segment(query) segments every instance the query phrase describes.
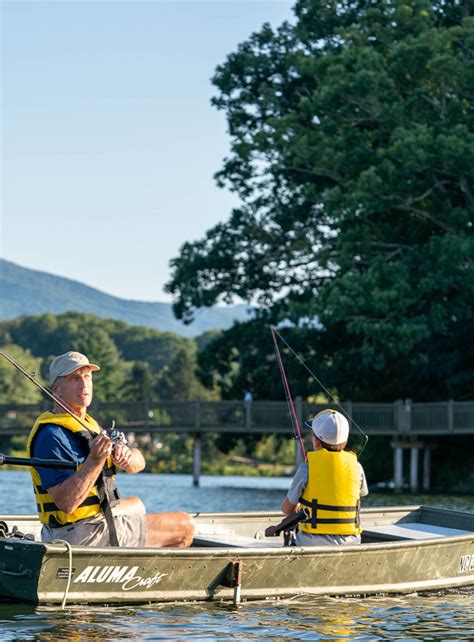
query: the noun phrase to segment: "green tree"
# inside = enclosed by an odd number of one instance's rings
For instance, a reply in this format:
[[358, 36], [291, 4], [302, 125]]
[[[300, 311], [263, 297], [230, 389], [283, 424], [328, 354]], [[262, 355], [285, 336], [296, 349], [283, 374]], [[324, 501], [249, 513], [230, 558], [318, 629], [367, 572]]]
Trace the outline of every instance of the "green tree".
[[168, 400], [187, 401], [191, 401], [198, 398], [207, 399], [214, 399], [217, 397], [204, 388], [197, 379], [196, 374], [197, 363], [196, 362], [196, 348], [194, 344], [189, 343], [188, 347], [181, 348], [173, 361], [162, 369], [155, 387], [155, 391], [160, 399]]
[[[156, 386], [166, 389], [176, 399], [187, 399], [199, 397], [206, 399], [217, 399], [217, 391], [205, 389], [195, 376], [197, 345], [193, 340], [141, 326], [131, 326], [119, 320], [104, 320], [91, 314], [68, 312], [56, 316], [51, 314], [27, 317], [0, 323], [0, 337], [5, 342], [16, 343], [42, 359], [42, 376], [47, 382], [49, 365], [54, 356], [70, 350], [77, 350], [86, 354], [90, 359], [101, 366], [101, 371], [94, 376], [95, 386], [95, 396], [98, 401], [115, 401], [136, 399], [151, 395]], [[171, 378], [169, 383], [165, 382], [169, 372]]]
[[[41, 391], [19, 371], [4, 358], [0, 356], [0, 404], [33, 404], [39, 402], [43, 397]], [[40, 375], [41, 359], [33, 356], [31, 352], [13, 344], [5, 344], [1, 349], [5, 352], [30, 374], [34, 373], [39, 382], [42, 383]]]
[[[473, 326], [474, 112], [474, 7], [472, 2], [413, 0], [346, 1], [300, 0], [295, 5], [296, 22], [273, 30], [268, 24], [239, 46], [216, 71], [214, 82], [219, 92], [213, 103], [227, 114], [232, 150], [216, 180], [240, 195], [242, 206], [232, 212], [229, 220], [210, 229], [203, 240], [184, 244], [180, 256], [172, 261], [173, 274], [167, 288], [175, 295], [175, 313], [190, 323], [196, 308], [238, 296], [264, 308], [259, 318], [244, 325], [224, 360], [232, 367], [235, 349], [241, 356], [257, 326], [286, 320], [293, 323], [292, 342], [306, 327], [311, 337], [303, 354], [343, 397], [389, 399], [403, 395], [423, 399], [449, 397], [472, 398], [474, 351], [469, 336]], [[212, 345], [223, 346], [226, 340], [220, 337], [202, 353], [209, 370], [224, 369], [218, 350], [212, 359]], [[231, 386], [252, 371], [230, 370]], [[258, 347], [262, 362], [268, 353]]]
[[144, 361], [135, 361], [126, 377], [124, 386], [123, 397], [126, 400], [141, 400], [149, 398], [152, 394], [154, 378], [148, 363]]
[[132, 326], [120, 321], [108, 320], [105, 327], [117, 346], [124, 359], [128, 361], [135, 360], [146, 361], [154, 374], [159, 373], [161, 369], [172, 362], [183, 347], [188, 345], [189, 340], [172, 333], [160, 331], [142, 326]]

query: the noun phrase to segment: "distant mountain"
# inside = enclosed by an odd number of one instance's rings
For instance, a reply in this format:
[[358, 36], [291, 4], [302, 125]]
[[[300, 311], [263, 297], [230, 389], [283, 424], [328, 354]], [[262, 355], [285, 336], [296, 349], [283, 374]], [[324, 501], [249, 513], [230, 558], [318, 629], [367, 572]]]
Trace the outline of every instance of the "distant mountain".
[[117, 298], [73, 280], [22, 267], [6, 260], [0, 259], [0, 320], [10, 320], [23, 315], [40, 315], [50, 312], [56, 314], [68, 311], [88, 312], [102, 318], [118, 319], [128, 323], [147, 326], [165, 332], [172, 332], [187, 337], [193, 337], [209, 330], [226, 330], [237, 320], [248, 320], [251, 309], [248, 305], [238, 305], [226, 307], [216, 306], [199, 310], [192, 325], [187, 326], [174, 317], [171, 304], [156, 302], [142, 302]]

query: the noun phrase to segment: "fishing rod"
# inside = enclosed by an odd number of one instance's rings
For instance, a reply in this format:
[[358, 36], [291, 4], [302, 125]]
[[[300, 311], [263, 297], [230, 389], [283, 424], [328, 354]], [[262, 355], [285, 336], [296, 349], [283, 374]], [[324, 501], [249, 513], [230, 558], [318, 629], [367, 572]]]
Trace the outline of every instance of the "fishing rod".
[[58, 396], [51, 390], [42, 385], [35, 377], [35, 373], [31, 374], [29, 373], [4, 351], [0, 349], [0, 356], [3, 356], [12, 365], [35, 385], [45, 394], [51, 399], [68, 414], [74, 418], [81, 426], [87, 430], [89, 430], [88, 426], [78, 416], [74, 414], [71, 408]]
[[[277, 335], [279, 338], [285, 345], [299, 362], [307, 371], [311, 376], [320, 386], [334, 405], [336, 405], [342, 414], [355, 426], [362, 436], [364, 440], [360, 449], [356, 454], [360, 456], [368, 441], [368, 435], [364, 432], [353, 418], [349, 416], [342, 406], [320, 380], [313, 371], [309, 368], [305, 362], [293, 349], [277, 330], [273, 325], [271, 328], [274, 341], [277, 346]], [[283, 366], [280, 353], [278, 350], [279, 362], [281, 363], [280, 368], [281, 370]], [[305, 425], [309, 428], [311, 428], [311, 424], [305, 421]]]
[[[7, 465], [27, 466], [57, 469], [68, 469], [77, 470], [78, 466], [72, 462], [35, 458], [27, 458], [10, 456], [0, 453], [0, 466]], [[0, 349], [0, 354], [25, 376], [63, 408], [66, 412], [72, 416], [82, 425], [83, 424], [78, 417], [74, 415], [67, 407], [54, 393], [43, 386], [31, 375], [16, 362], [4, 351]]]
[[[46, 395], [52, 400], [63, 410], [80, 424], [86, 431], [90, 432], [90, 427], [79, 417], [73, 412], [72, 408], [67, 405], [62, 399], [51, 390], [40, 383], [35, 377], [35, 373], [31, 374], [29, 373], [19, 364], [3, 350], [0, 350], [0, 356], [2, 356], [21, 373], [36, 386]], [[112, 425], [109, 429], [105, 429], [109, 437], [114, 444], [119, 443], [127, 443], [124, 433], [115, 428], [115, 421], [112, 421]]]
[[11, 465], [37, 467], [55, 469], [61, 469], [78, 470], [78, 465], [73, 462], [55, 460], [49, 459], [16, 457], [5, 455], [0, 452], [0, 466], [7, 465]]
[[295, 436], [294, 438], [298, 440], [300, 451], [304, 461], [306, 461], [307, 457], [296, 411], [295, 409], [289, 384], [286, 374], [282, 359], [276, 336], [278, 334], [275, 327], [271, 326], [271, 331], [281, 375], [286, 398], [293, 429]]

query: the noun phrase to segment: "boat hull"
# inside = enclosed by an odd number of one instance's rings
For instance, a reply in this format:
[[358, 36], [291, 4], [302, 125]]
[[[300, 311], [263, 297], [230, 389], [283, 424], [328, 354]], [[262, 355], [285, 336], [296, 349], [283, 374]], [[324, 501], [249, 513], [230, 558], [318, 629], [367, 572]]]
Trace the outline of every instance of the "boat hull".
[[[196, 519], [204, 544], [185, 549], [151, 549], [70, 547], [64, 543], [48, 544], [11, 538], [0, 538], [0, 596], [4, 599], [37, 603], [59, 603], [64, 601], [78, 603], [135, 603], [201, 600], [271, 599], [299, 595], [359, 595], [428, 591], [459, 587], [474, 586], [474, 515], [447, 511], [438, 511], [438, 522], [453, 525], [454, 513], [457, 517], [456, 527], [466, 534], [419, 540], [373, 541], [350, 547], [282, 547], [280, 541], [265, 540], [261, 535], [266, 525], [277, 522], [281, 515], [265, 513], [198, 515]], [[368, 510], [364, 516], [370, 533], [379, 524], [402, 524], [409, 513], [394, 509]], [[229, 544], [212, 545], [216, 532], [221, 541], [223, 532], [234, 533], [234, 540], [229, 536]], [[253, 533], [255, 546], [239, 546], [248, 533]], [[411, 511], [420, 516], [422, 508], [417, 507]]]

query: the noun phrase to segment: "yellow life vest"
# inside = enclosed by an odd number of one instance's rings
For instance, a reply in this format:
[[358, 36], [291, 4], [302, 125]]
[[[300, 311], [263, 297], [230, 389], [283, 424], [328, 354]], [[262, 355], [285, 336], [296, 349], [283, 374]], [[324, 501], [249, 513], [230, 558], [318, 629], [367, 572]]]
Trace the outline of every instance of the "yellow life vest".
[[[102, 510], [98, 492], [95, 484], [91, 489], [88, 495], [76, 510], [69, 514], [62, 511], [57, 507], [52, 498], [42, 484], [40, 475], [36, 468], [30, 468], [39, 517], [41, 522], [52, 527], [58, 527], [100, 514]], [[88, 440], [92, 435], [101, 433], [101, 428], [93, 418], [87, 414], [82, 421], [88, 426], [86, 431], [73, 417], [66, 413], [62, 414], [49, 412], [44, 412], [37, 419], [29, 435], [27, 445], [28, 457], [32, 457], [35, 438], [44, 424], [54, 424], [75, 433], [80, 433]], [[111, 458], [109, 457], [104, 468], [103, 475], [113, 479], [114, 468]]]
[[322, 449], [308, 453], [308, 483], [299, 502], [311, 509], [311, 515], [309, 519], [299, 525], [300, 530], [312, 534], [323, 534], [346, 535], [359, 534], [361, 530], [359, 517], [361, 477], [356, 455], [351, 452], [341, 451], [335, 452]]

